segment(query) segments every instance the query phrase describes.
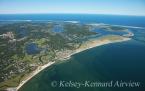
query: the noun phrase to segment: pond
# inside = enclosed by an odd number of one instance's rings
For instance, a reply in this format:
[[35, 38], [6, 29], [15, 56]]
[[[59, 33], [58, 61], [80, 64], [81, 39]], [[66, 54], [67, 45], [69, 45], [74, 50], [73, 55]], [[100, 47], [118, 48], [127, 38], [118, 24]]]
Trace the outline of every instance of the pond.
[[40, 53], [41, 50], [39, 49], [37, 44], [35, 43], [30, 43], [26, 45], [25, 49], [27, 54], [32, 55], [32, 54], [36, 54]]
[[59, 24], [58, 24], [54, 25], [54, 26], [52, 31], [56, 33], [60, 33], [64, 31], [63, 26]]

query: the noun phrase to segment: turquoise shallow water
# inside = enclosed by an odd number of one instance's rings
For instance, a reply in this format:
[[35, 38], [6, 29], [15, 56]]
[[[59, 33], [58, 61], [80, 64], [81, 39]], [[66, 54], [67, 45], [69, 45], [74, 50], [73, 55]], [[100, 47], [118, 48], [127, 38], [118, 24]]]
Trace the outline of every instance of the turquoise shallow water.
[[[131, 40], [131, 41], [119, 43], [109, 44], [98, 47], [79, 53], [75, 55], [69, 60], [63, 63], [54, 65], [50, 67], [43, 71], [23, 86], [20, 90], [21, 91], [61, 91], [111, 91], [144, 91], [145, 81], [145, 65], [144, 67], [145, 61], [145, 55], [144, 57], [145, 51], [145, 43], [136, 41], [135, 40]], [[54, 87], [50, 84], [54, 81], [58, 81], [56, 82], [63, 81], [75, 81], [79, 82], [90, 81], [102, 81], [100, 82], [108, 81], [112, 81], [110, 80], [116, 81], [120, 81], [122, 80], [127, 82], [130, 81], [136, 81], [141, 82], [141, 87], [129, 88], [130, 87], [122, 88], [104, 88], [106, 87], [101, 88], [97, 87], [93, 88], [83, 87], [79, 88], [71, 87]]]

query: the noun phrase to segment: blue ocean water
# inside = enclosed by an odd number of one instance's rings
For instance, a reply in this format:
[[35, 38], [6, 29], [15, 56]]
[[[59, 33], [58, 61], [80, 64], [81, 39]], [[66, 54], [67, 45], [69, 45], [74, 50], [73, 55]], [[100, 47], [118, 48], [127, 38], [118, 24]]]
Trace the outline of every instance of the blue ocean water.
[[145, 27], [145, 16], [129, 16], [113, 15], [104, 15], [88, 14], [2, 14], [4, 15], [0, 15], [0, 21], [13, 20], [29, 20], [38, 21], [36, 20], [46, 21], [50, 20], [57, 21], [80, 21], [82, 23], [105, 23], [109, 24], [122, 25], [134, 26], [141, 27]]
[[[144, 67], [145, 61], [145, 30], [136, 28], [135, 29], [131, 28], [130, 31], [134, 33], [132, 40], [124, 42], [118, 43], [109, 44], [94, 48], [85, 51], [77, 54], [73, 55], [71, 59], [62, 63], [56, 64], [48, 68], [41, 72], [33, 78], [20, 89], [20, 91], [145, 91], [145, 65]], [[0, 22], [8, 22], [11, 20], [24, 20], [41, 21], [45, 22], [46, 21], [78, 21], [81, 23], [105, 23], [115, 25], [133, 26], [136, 27], [145, 27], [145, 17], [141, 16], [126, 16], [104, 15], [97, 15], [69, 14], [42, 14], [30, 15], [26, 14], [28, 15], [0, 15]], [[76, 82], [87, 81], [112, 81], [110, 80], [116, 81], [136, 81], [141, 83], [141, 87], [128, 88], [130, 87], [118, 88], [92, 88], [90, 87], [84, 88], [85, 87], [79, 88], [70, 87], [72, 88], [55, 87], [52, 87], [51, 82], [56, 81], [56, 82], [63, 81], [78, 81]]]

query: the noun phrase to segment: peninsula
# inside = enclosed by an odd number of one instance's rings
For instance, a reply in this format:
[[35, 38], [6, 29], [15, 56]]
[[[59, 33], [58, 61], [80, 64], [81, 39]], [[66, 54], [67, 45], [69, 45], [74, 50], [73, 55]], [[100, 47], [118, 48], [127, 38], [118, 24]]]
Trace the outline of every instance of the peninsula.
[[[68, 21], [70, 22], [47, 22], [43, 23], [39, 22], [22, 22], [18, 23], [6, 24], [0, 27], [1, 31], [0, 40], [1, 51], [0, 54], [1, 60], [0, 62], [4, 65], [1, 65], [1, 70], [0, 81], [1, 79], [0, 85], [0, 89], [2, 90], [4, 89], [10, 91], [16, 91], [20, 89], [23, 85], [40, 72], [46, 68], [52, 65], [57, 62], [62, 61], [69, 59], [73, 55], [80, 52], [84, 51], [88, 49], [107, 44], [112, 43], [127, 41], [131, 39], [127, 34], [130, 33], [126, 29], [118, 27], [113, 29], [113, 26], [109, 25], [107, 26], [103, 26], [101, 25], [95, 26], [87, 24], [83, 24], [83, 25], [78, 22], [72, 22]], [[105, 35], [100, 32], [93, 30], [97, 30], [100, 29], [106, 29], [103, 31], [110, 31], [110, 29], [113, 31], [122, 32], [126, 33], [126, 36], [114, 34], [109, 34]], [[7, 64], [5, 63], [7, 60]]]

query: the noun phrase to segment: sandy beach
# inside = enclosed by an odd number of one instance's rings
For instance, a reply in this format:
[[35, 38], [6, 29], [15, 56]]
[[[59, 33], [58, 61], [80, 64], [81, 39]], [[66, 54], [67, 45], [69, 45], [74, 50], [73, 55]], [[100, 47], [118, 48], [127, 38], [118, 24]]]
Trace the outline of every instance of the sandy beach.
[[[75, 54], [86, 50], [92, 48], [103, 45], [111, 43], [121, 42], [130, 40], [130, 38], [122, 37], [120, 39], [112, 40], [106, 38], [102, 39], [95, 39], [87, 41], [81, 45], [78, 49], [75, 50], [70, 53], [69, 53], [62, 59], [67, 59], [71, 58], [71, 56]], [[36, 75], [43, 70], [48, 67], [55, 63], [56, 62], [50, 62], [42, 66], [40, 66], [30, 74], [26, 77], [28, 78], [24, 78], [26, 79], [22, 81], [19, 85], [20, 86], [15, 87], [17, 88], [6, 89], [9, 91], [17, 91], [27, 82]]]
[[16, 87], [16, 91], [17, 91], [27, 82], [33, 77], [46, 68], [50, 66], [56, 62], [50, 62], [42, 66], [40, 66], [34, 71], [28, 76], [30, 77], [28, 77], [19, 84], [20, 85]]
[[73, 52], [69, 57], [68, 55], [69, 58], [73, 55], [75, 54], [86, 50], [92, 48], [103, 45], [111, 43], [121, 42], [130, 40], [131, 38], [122, 37], [122, 39], [118, 40], [116, 40], [112, 41], [107, 39], [101, 40], [99, 39], [95, 40], [91, 40], [86, 42], [81, 46], [79, 47], [81, 48], [79, 48]]

